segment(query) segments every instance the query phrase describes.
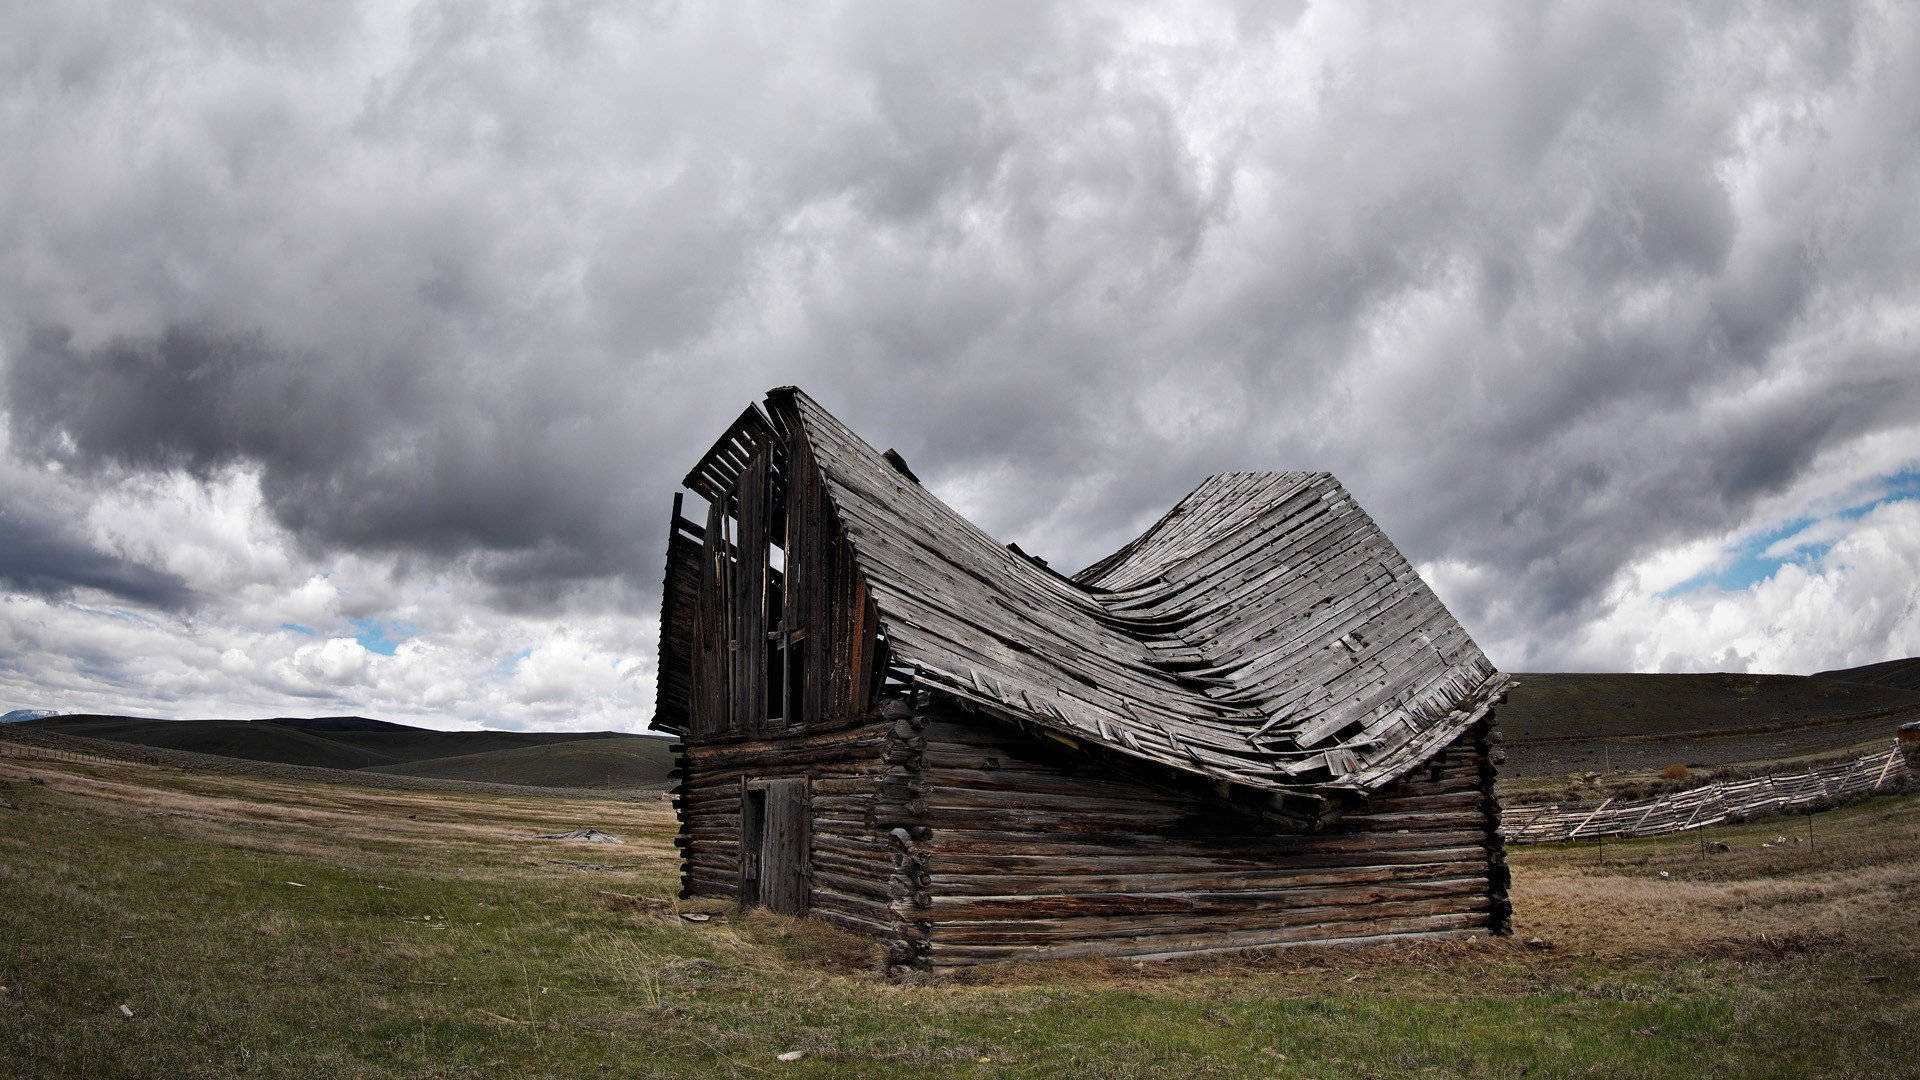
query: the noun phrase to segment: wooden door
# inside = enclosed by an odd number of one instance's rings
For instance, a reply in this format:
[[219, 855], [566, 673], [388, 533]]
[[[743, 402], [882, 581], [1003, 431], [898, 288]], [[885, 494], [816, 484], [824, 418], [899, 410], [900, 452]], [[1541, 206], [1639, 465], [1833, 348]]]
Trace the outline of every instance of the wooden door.
[[804, 915], [810, 898], [809, 817], [810, 809], [805, 778], [748, 782], [742, 809], [742, 882], [739, 899], [744, 906], [762, 905], [781, 914]]

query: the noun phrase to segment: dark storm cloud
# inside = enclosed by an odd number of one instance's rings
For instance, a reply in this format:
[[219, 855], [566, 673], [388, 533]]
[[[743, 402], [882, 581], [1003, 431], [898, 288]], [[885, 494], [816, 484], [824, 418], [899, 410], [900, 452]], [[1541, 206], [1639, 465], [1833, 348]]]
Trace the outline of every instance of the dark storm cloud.
[[624, 572], [638, 560], [638, 523], [623, 515], [632, 502], [587, 464], [619, 441], [586, 421], [584, 407], [549, 416], [539, 394], [513, 394], [484, 413], [439, 382], [445, 374], [406, 360], [361, 364], [274, 349], [260, 335], [176, 326], [149, 340], [116, 340], [95, 349], [76, 349], [65, 331], [41, 328], [5, 371], [17, 445], [38, 457], [98, 473], [179, 468], [207, 478], [238, 465], [259, 467], [267, 505], [298, 535], [320, 545], [436, 557], [481, 555], [483, 574], [510, 592], [529, 590], [552, 598], [563, 582]]
[[39, 327], [5, 371], [15, 430], [26, 448], [82, 465], [162, 470], [177, 467], [205, 476], [240, 461], [267, 461], [292, 472], [330, 472], [354, 457], [365, 443], [365, 430], [392, 424], [405, 400], [418, 397], [406, 364], [370, 366], [366, 371], [349, 372], [332, 359], [274, 353], [259, 334], [236, 334], [195, 327], [169, 326], [153, 339], [120, 339], [90, 350], [75, 349], [65, 328]]
[[[1555, 69], [1568, 92], [1536, 95], [1526, 82], [1501, 83], [1499, 55], [1467, 111], [1449, 113], [1452, 71], [1399, 118], [1378, 110], [1435, 72], [1350, 71], [1352, 87], [1324, 86], [1314, 147], [1335, 152], [1331, 169], [1255, 132], [1240, 150], [1233, 202], [1244, 208], [1249, 190], [1301, 194], [1278, 214], [1226, 218], [1197, 247], [1238, 242], [1268, 255], [1223, 281], [1203, 259], [1177, 261], [1170, 288], [1123, 290], [1124, 302], [1045, 335], [1045, 362], [1029, 362], [1035, 345], [980, 319], [994, 346], [964, 341], [939, 377], [910, 380], [954, 425], [899, 424], [930, 479], [1001, 465], [989, 526], [1013, 536], [1038, 531], [1064, 543], [1063, 562], [1082, 562], [1123, 539], [1209, 470], [1248, 466], [1336, 468], [1416, 557], [1459, 559], [1488, 569], [1543, 642], [1594, 605], [1619, 569], [1653, 550], [1739, 526], [1761, 501], [1806, 478], [1818, 455], [1919, 420], [1910, 348], [1883, 356], [1860, 299], [1910, 304], [1914, 277], [1887, 250], [1915, 253], [1906, 191], [1917, 182], [1914, 151], [1859, 139], [1863, 127], [1912, 128], [1914, 28], [1880, 13], [1774, 11], [1694, 24], [1641, 9], [1632, 17], [1518, 16], [1517, 55], [1539, 48], [1527, 70]], [[1708, 41], [1713, 34], [1780, 34], [1811, 57], [1782, 86], [1760, 67], [1716, 68]], [[1159, 374], [1177, 389], [1190, 374], [1213, 404], [1203, 423], [1145, 431]], [[969, 350], [1011, 356], [1014, 370], [952, 384]], [[1865, 319], [1868, 339], [1794, 346], [1811, 331]], [[1062, 497], [1091, 480], [1099, 497], [1062, 511]], [[1787, 398], [1760, 392], [1770, 380], [1797, 386]], [[1126, 401], [1127, 380], [1153, 387]]]
[[0, 471], [0, 589], [61, 599], [71, 596], [77, 589], [95, 589], [133, 603], [171, 610], [184, 607], [196, 600], [192, 591], [181, 577], [101, 550], [51, 515], [28, 485], [16, 484]]
[[[847, 7], [826, 18], [716, 7], [647, 15], [584, 3], [535, 15], [482, 5], [424, 10], [361, 27], [385, 47], [362, 54], [342, 16], [316, 15], [286, 58], [276, 26], [201, 12], [164, 33], [148, 18], [75, 26], [48, 15], [19, 55], [31, 94], [63, 102], [63, 121], [18, 133], [2, 242], [34, 256], [0, 271], [14, 452], [88, 471], [256, 468], [273, 515], [312, 546], [471, 566], [511, 609], [576, 603], [608, 581], [619, 604], [651, 605], [668, 492], [722, 424], [770, 385], [797, 382], [1000, 534], [1072, 567], [1118, 546], [1212, 470], [1334, 468], [1415, 558], [1469, 563], [1492, 585], [1458, 597], [1470, 625], [1497, 608], [1550, 644], [1638, 557], [1731, 528], [1849, 442], [1920, 422], [1897, 315], [1913, 303], [1920, 87], [1913, 14], [1881, 6], [1314, 8], [1263, 22], [1244, 11], [1092, 13], [1070, 5]], [[140, 61], [142, 41], [200, 74], [185, 84]], [[66, 175], [94, 178], [68, 199]]]

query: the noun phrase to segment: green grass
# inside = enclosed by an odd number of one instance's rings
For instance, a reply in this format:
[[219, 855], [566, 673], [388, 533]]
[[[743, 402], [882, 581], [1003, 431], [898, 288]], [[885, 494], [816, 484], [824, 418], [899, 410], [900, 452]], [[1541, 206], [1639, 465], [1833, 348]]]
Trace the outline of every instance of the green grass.
[[[1900, 901], [1913, 895], [1920, 803], [1886, 800], [1822, 816], [1835, 841], [1815, 854], [1758, 848], [1763, 824], [1732, 831], [1737, 851], [1709, 861], [1672, 842], [1618, 846], [1609, 867], [1594, 865], [1590, 847], [1519, 852], [1515, 897], [1522, 937], [1544, 932], [1551, 949], [1498, 941], [1366, 950], [1308, 950], [1151, 964], [1084, 962], [993, 967], [935, 981], [891, 983], [875, 974], [868, 945], [817, 924], [702, 905], [713, 919], [697, 925], [678, 918], [668, 816], [659, 805], [404, 793], [190, 774], [149, 766], [26, 762], [0, 753], [0, 797], [17, 805], [0, 817], [0, 1051], [9, 1076], [993, 1076], [1034, 1077], [1915, 1075], [1910, 1039], [1920, 1016], [1920, 948]], [[570, 824], [596, 824], [631, 841], [620, 847], [526, 840]], [[1851, 864], [1872, 868], [1873, 890], [1847, 889]], [[1646, 925], [1646, 912], [1671, 905], [1672, 925]], [[1781, 929], [1799, 924], [1817, 929], [1791, 941]]]

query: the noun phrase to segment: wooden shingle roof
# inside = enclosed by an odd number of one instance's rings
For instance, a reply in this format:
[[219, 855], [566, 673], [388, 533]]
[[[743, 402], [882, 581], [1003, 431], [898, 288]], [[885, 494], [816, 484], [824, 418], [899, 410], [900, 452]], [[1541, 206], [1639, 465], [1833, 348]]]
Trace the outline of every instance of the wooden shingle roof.
[[1376, 525], [1329, 473], [1241, 472], [1212, 476], [1139, 538], [1070, 580], [998, 542], [951, 509], [803, 393], [786, 387], [768, 395], [775, 425], [796, 425], [810, 446], [877, 609], [893, 663], [915, 669], [917, 682], [996, 713], [1162, 766], [1271, 793], [1323, 796], [1369, 792], [1413, 770], [1487, 713], [1509, 684]]

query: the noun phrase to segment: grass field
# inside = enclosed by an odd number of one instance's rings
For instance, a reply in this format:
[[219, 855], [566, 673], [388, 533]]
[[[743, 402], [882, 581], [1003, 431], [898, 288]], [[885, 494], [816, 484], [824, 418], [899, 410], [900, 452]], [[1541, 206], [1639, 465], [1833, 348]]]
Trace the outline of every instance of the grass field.
[[[1920, 935], [1911, 916], [1920, 888], [1920, 800], [1882, 800], [1819, 815], [1814, 844], [1760, 845], [1805, 824], [1788, 818], [1715, 832], [1733, 851], [1703, 857], [1695, 837], [1594, 848], [1534, 848], [1515, 853], [1516, 940], [1361, 950], [1306, 950], [1151, 964], [1088, 962], [995, 967], [933, 982], [890, 983], [877, 976], [870, 946], [813, 923], [697, 905], [710, 922], [680, 919], [669, 813], [662, 804], [373, 790], [116, 763], [46, 762], [0, 743], [0, 1062], [20, 1076], [1203, 1076], [1914, 1076], [1913, 1033], [1920, 1028]], [[590, 824], [627, 839], [621, 846], [530, 839]]]

